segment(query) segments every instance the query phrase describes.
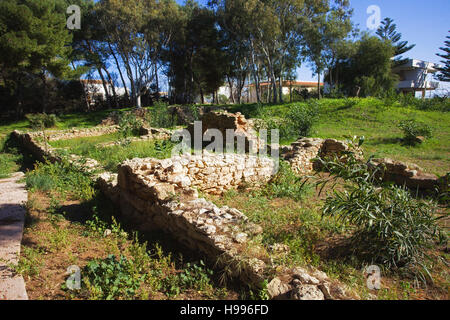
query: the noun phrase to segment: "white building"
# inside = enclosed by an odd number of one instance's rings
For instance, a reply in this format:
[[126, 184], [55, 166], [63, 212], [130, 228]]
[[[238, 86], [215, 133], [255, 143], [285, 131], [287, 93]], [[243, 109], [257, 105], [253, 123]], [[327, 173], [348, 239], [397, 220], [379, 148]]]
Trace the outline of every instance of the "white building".
[[[90, 105], [94, 104], [99, 101], [106, 101], [106, 94], [105, 89], [101, 80], [91, 80], [81, 79], [80, 81], [84, 89], [87, 101]], [[119, 96], [125, 95], [125, 88], [119, 87], [115, 87], [115, 91], [118, 97]], [[111, 82], [106, 84], [106, 89], [111, 97], [113, 94], [112, 86]]]
[[439, 67], [439, 65], [432, 63], [424, 61], [414, 59], [410, 59], [402, 65], [395, 67], [392, 72], [396, 73], [399, 77], [399, 82], [397, 87], [400, 92], [405, 93], [411, 93], [422, 92], [422, 96], [425, 97], [427, 91], [431, 91], [435, 90], [439, 88], [439, 82], [435, 81], [432, 81], [432, 75], [437, 72], [436, 67]]

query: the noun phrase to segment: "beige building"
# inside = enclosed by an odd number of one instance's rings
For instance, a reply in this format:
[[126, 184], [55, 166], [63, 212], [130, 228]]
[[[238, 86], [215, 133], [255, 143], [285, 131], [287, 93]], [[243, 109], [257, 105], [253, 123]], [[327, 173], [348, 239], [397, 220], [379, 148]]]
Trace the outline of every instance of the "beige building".
[[[282, 82], [282, 91], [283, 95], [291, 96], [295, 92], [299, 93], [306, 89], [308, 92], [317, 91], [318, 82], [300, 81], [292, 81], [286, 80]], [[244, 88], [243, 97], [248, 100], [248, 102], [257, 102], [256, 88], [255, 84], [250, 84]], [[267, 99], [269, 92], [271, 88], [271, 82], [260, 82], [260, 95], [261, 99]], [[323, 88], [324, 84], [320, 83], [321, 88]]]

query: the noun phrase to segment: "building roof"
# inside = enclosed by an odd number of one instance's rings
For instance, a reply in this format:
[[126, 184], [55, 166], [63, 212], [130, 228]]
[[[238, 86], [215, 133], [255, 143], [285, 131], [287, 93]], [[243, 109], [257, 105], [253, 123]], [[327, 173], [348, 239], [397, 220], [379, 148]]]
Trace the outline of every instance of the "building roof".
[[[283, 83], [283, 87], [299, 87], [308, 88], [313, 87], [311, 88], [316, 88], [318, 84], [317, 82], [303, 81], [294, 81], [284, 80]], [[271, 82], [265, 81], [266, 82], [261, 82], [260, 85], [261, 87], [270, 86], [271, 84]], [[248, 86], [252, 87], [256, 85], [255, 84], [253, 83]], [[324, 83], [322, 82], [321, 81], [320, 86], [324, 86]]]
[[429, 62], [416, 59], [409, 59], [402, 65], [396, 66], [392, 71], [397, 72], [403, 70], [409, 70], [420, 69], [427, 70], [428, 73], [434, 73], [438, 71], [435, 69], [441, 65]]

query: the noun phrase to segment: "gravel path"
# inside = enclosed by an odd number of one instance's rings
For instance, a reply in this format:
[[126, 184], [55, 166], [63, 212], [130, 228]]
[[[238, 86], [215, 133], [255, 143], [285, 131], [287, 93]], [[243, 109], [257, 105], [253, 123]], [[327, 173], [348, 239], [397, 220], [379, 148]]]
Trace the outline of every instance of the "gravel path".
[[25, 188], [25, 184], [17, 182], [25, 175], [21, 172], [13, 174], [10, 178], [0, 180], [0, 300], [28, 300], [24, 281], [22, 276], [15, 275], [13, 271], [7, 266], [18, 263], [20, 251], [26, 210], [23, 206], [27, 200], [27, 192]]

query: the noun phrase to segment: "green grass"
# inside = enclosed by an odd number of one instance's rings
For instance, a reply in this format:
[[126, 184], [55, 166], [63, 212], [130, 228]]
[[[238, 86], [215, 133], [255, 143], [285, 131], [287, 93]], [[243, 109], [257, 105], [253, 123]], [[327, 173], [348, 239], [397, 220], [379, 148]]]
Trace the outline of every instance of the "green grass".
[[[309, 103], [317, 103], [319, 114], [318, 120], [313, 126], [310, 137], [331, 138], [345, 140], [345, 136], [365, 136], [366, 140], [363, 147], [367, 157], [371, 155], [378, 157], [389, 157], [397, 160], [415, 163], [422, 167], [425, 171], [439, 175], [443, 175], [450, 171], [450, 112], [419, 110], [413, 106], [403, 106], [398, 103], [390, 104], [376, 98], [367, 98], [361, 99], [354, 98], [350, 99], [323, 99], [319, 102], [309, 101]], [[401, 141], [404, 133], [398, 128], [399, 121], [415, 119], [424, 123], [433, 129], [433, 137], [427, 140], [422, 144], [414, 146], [408, 146]], [[227, 107], [232, 112], [241, 112], [247, 117], [253, 117], [258, 118], [262, 115], [274, 117], [284, 117], [293, 105], [288, 103], [283, 105], [264, 105], [250, 104]], [[280, 141], [283, 145], [291, 144], [296, 139]]]
[[0, 179], [7, 178], [11, 174], [19, 170], [23, 161], [23, 157], [15, 146], [11, 146], [8, 135], [4, 136], [0, 136]]
[[[319, 121], [313, 129], [312, 135], [317, 137], [343, 139], [345, 135], [352, 135], [365, 136], [366, 140], [363, 146], [366, 156], [373, 155], [377, 157], [389, 157], [397, 160], [413, 162], [423, 167], [426, 171], [437, 174], [442, 175], [450, 171], [450, 113], [435, 111], [422, 111], [410, 108], [400, 107], [384, 107], [378, 99], [355, 99], [356, 105], [345, 106], [345, 100], [331, 100], [322, 102]], [[433, 128], [433, 137], [426, 140], [423, 144], [415, 146], [409, 146], [402, 143], [403, 132], [398, 128], [399, 121], [409, 119], [418, 119]]]
[[57, 148], [64, 148], [75, 149], [81, 146], [89, 146], [94, 147], [99, 144], [104, 143], [116, 141], [120, 140], [121, 136], [118, 132], [113, 133], [99, 136], [86, 137], [69, 139], [65, 140], [50, 141], [49, 143], [52, 147]]
[[[78, 144], [71, 144], [67, 152], [94, 159], [98, 161], [108, 171], [116, 172], [119, 164], [128, 159], [139, 158], [146, 158], [150, 157], [155, 158], [162, 159], [171, 157], [171, 151], [174, 146], [174, 143], [167, 141], [143, 141], [133, 142], [126, 144], [107, 147], [96, 147], [95, 138], [94, 142], [90, 140], [86, 141], [82, 141]], [[96, 138], [101, 140], [101, 136]]]

